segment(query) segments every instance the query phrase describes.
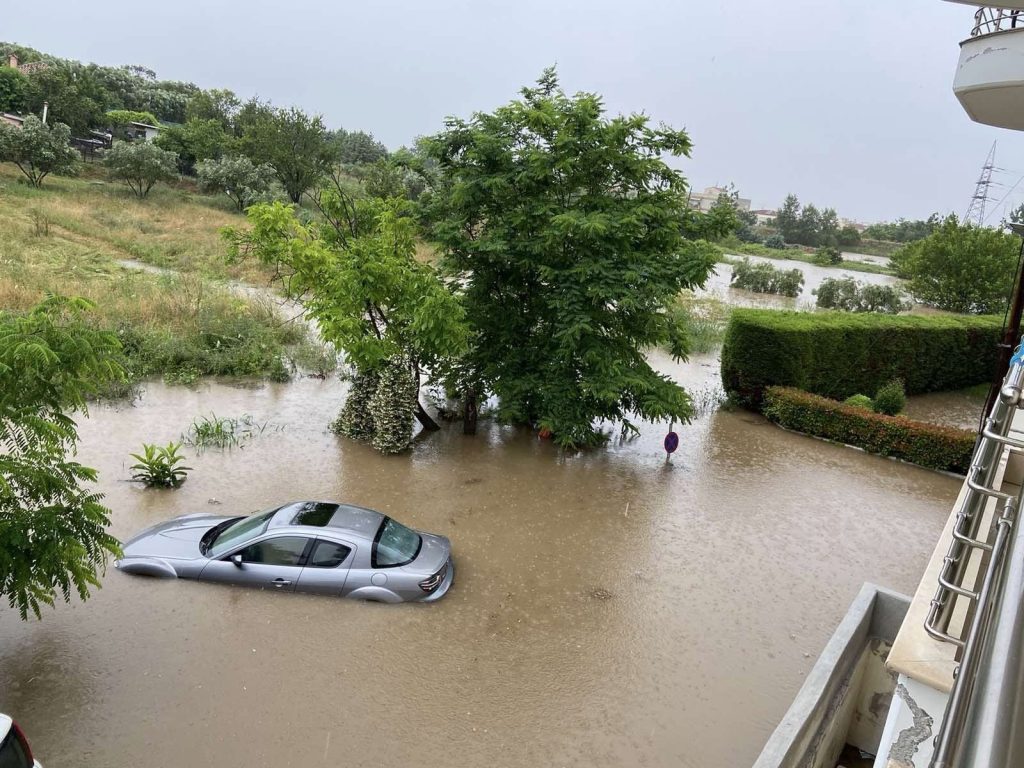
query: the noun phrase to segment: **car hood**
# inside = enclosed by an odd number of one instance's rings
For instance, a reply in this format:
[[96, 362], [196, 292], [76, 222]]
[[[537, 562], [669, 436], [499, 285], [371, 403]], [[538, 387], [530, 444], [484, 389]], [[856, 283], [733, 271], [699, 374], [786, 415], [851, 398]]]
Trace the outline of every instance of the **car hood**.
[[203, 535], [215, 525], [232, 518], [228, 516], [218, 516], [206, 514], [194, 514], [176, 518], [154, 526], [142, 532], [125, 543], [122, 548], [125, 557], [151, 557], [185, 559], [195, 559], [201, 557], [199, 543]]

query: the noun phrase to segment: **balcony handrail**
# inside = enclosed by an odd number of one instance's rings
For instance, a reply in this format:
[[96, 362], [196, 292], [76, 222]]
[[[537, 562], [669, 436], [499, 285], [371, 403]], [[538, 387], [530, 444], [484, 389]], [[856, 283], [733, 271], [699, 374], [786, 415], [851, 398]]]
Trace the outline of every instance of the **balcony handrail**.
[[1016, 29], [1024, 29], [1024, 9], [1007, 9], [999, 7], [981, 7], [975, 14], [975, 25], [971, 32], [971, 38]]
[[[999, 465], [1008, 452], [1016, 452], [1020, 441], [1008, 436], [1014, 413], [1021, 407], [1024, 387], [1024, 344], [1016, 348], [998, 397], [981, 430], [954, 527], [954, 535], [939, 575], [939, 584], [924, 626], [930, 636], [957, 645], [960, 656], [946, 710], [936, 737], [930, 768], [1009, 765], [1002, 760], [1008, 744], [1021, 740], [1021, 732], [1010, 717], [993, 718], [992, 701], [997, 701], [1008, 713], [1024, 703], [1019, 675], [1024, 672], [1024, 656], [1015, 656], [1021, 668], [1007, 671], [1006, 636], [1024, 627], [1024, 570], [1012, 554], [1024, 551], [1024, 526], [1017, 525], [1021, 496], [1007, 494], [995, 488]], [[969, 621], [960, 632], [951, 632], [948, 625], [959, 596], [970, 604]], [[973, 551], [981, 552], [980, 586], [973, 590], [965, 585], [970, 571], [967, 566]], [[980, 524], [990, 498], [996, 502], [989, 531], [979, 537]]]

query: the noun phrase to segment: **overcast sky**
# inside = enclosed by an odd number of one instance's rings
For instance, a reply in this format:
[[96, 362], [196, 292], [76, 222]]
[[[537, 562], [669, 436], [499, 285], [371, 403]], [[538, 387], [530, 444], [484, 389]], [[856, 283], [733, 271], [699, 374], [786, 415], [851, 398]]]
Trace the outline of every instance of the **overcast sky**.
[[[335, 0], [187, 0], [99, 4], [68, 0], [26, 3], [5, 0], [1, 37], [60, 56], [109, 65], [143, 64], [163, 79], [191, 80], [204, 87], [228, 87], [244, 98], [255, 95], [323, 114], [329, 126], [369, 130], [392, 149], [439, 128], [445, 115], [466, 116], [508, 101], [548, 65], [556, 62], [564, 88], [602, 93], [611, 112], [640, 111], [691, 133], [694, 157], [680, 163], [694, 187], [733, 182], [757, 207], [775, 208], [788, 192], [847, 217], [868, 221], [965, 210], [990, 143], [998, 139], [996, 201], [1024, 174], [1024, 135], [971, 123], [950, 90], [961, 41], [972, 26], [972, 8], [934, 0], [754, 1], [612, 0], [365, 0], [359, 4]], [[1024, 200], [1023, 184], [1004, 203]], [[1003, 214], [999, 204], [989, 222]]]

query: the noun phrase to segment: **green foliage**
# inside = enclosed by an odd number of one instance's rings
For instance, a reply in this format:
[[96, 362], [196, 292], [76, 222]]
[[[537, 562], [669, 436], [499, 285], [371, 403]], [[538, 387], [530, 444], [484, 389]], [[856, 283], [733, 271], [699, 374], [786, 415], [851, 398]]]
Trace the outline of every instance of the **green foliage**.
[[903, 299], [903, 294], [896, 286], [868, 284], [857, 281], [850, 277], [842, 278], [826, 278], [816, 290], [818, 309], [833, 309], [851, 312], [873, 312], [893, 314], [909, 310], [911, 305]]
[[272, 197], [272, 191], [275, 180], [275, 170], [269, 165], [255, 166], [248, 157], [239, 156], [235, 157], [224, 157], [218, 160], [203, 160], [197, 165], [196, 170], [200, 187], [204, 192], [213, 192], [226, 194], [240, 211], [256, 202], [265, 201]]
[[620, 422], [625, 430], [632, 430], [631, 414], [650, 420], [688, 420], [692, 408], [683, 388], [651, 367], [644, 353], [653, 346], [667, 345], [676, 358], [686, 355], [686, 336], [666, 311], [682, 290], [704, 285], [713, 264], [713, 250], [704, 243], [686, 241], [679, 225], [688, 210], [685, 181], [662, 157], [690, 154], [690, 141], [685, 132], [651, 125], [644, 114], [606, 118], [601, 98], [593, 94], [565, 95], [553, 70], [547, 70], [536, 87], [523, 89], [521, 99], [467, 120], [449, 119], [444, 132], [422, 142], [428, 157], [439, 164], [439, 179], [425, 205], [433, 225], [433, 239], [445, 249], [444, 265], [461, 287], [474, 343], [448, 388], [497, 394], [501, 417], [550, 431], [561, 446], [582, 446], [602, 440], [596, 421]]
[[29, 77], [25, 98], [25, 105], [28, 112], [37, 115], [42, 115], [44, 103], [48, 104], [48, 121], [66, 123], [74, 135], [86, 135], [89, 128], [101, 125], [104, 121], [104, 113], [109, 106], [106, 92], [101, 83], [89, 69], [72, 62], [59, 62]]
[[673, 321], [686, 331], [689, 351], [701, 354], [706, 354], [720, 347], [725, 334], [731, 309], [730, 305], [717, 299], [704, 297], [700, 298], [690, 294], [679, 297], [669, 310], [673, 317]]
[[1001, 332], [1001, 318], [941, 316], [932, 317], [832, 312], [801, 313], [769, 310], [734, 309], [722, 348], [722, 385], [734, 400], [748, 407], [759, 407], [766, 387], [777, 385], [794, 387], [839, 400], [856, 393], [877, 391], [879, 387], [897, 377], [904, 381], [908, 394], [959, 389], [987, 380], [994, 369]]
[[232, 129], [235, 118], [241, 106], [241, 102], [233, 92], [227, 89], [210, 89], [196, 92], [189, 98], [186, 109], [186, 122], [216, 120], [225, 132]]
[[969, 466], [975, 443], [975, 434], [964, 430], [918, 422], [899, 416], [888, 416], [818, 396], [794, 388], [772, 387], [766, 391], [764, 413], [772, 421], [785, 428], [859, 447], [869, 452], [897, 458], [929, 468], [965, 474]]
[[[797, 195], [789, 194], [775, 217], [775, 225], [786, 242], [812, 246], [835, 246], [840, 244], [840, 232], [838, 217], [834, 209], [828, 208], [821, 211], [811, 203], [801, 207]], [[847, 231], [846, 240], [853, 236]]]
[[368, 404], [373, 423], [372, 445], [380, 452], [386, 454], [395, 454], [406, 450], [411, 444], [414, 415], [417, 403], [419, 387], [409, 361], [399, 357], [387, 361], [381, 366], [377, 387]]
[[840, 251], [837, 247], [825, 245], [818, 248], [814, 259], [815, 263], [824, 266], [835, 266], [843, 263], [842, 255]]
[[778, 250], [786, 250], [786, 241], [782, 235], [777, 233], [768, 237], [764, 241], [764, 246], [771, 249]]
[[73, 591], [86, 600], [91, 587], [99, 587], [96, 571], [104, 565], [107, 554], [119, 554], [118, 541], [106, 533], [110, 512], [101, 504], [102, 496], [82, 486], [96, 482], [96, 471], [67, 459], [77, 451], [78, 436], [74, 413], [86, 414], [86, 399], [124, 376], [116, 361], [117, 343], [111, 334], [91, 330], [83, 315], [90, 305], [83, 300], [51, 296], [24, 315], [0, 313], [0, 591], [24, 619], [30, 610], [39, 618], [41, 605], [53, 605], [58, 593], [68, 602]]
[[860, 232], [857, 228], [851, 225], [846, 225], [840, 229], [836, 237], [838, 245], [842, 247], [851, 247], [858, 246], [861, 242], [862, 236]]
[[25, 109], [25, 98], [28, 86], [27, 78], [15, 69], [8, 67], [0, 66], [0, 112], [19, 114]]
[[870, 397], [862, 394], [855, 394], [845, 399], [843, 402], [846, 405], [871, 411], [874, 411], [874, 403]]
[[377, 390], [380, 377], [378, 371], [367, 370], [362, 372], [355, 372], [352, 377], [352, 382], [344, 405], [338, 417], [331, 425], [331, 430], [336, 433], [354, 439], [361, 440], [370, 439], [375, 432], [373, 417], [370, 407], [370, 402]]
[[907, 220], [901, 218], [894, 222], [884, 222], [870, 225], [864, 229], [863, 234], [865, 238], [903, 243], [907, 243], [926, 238], [939, 228], [942, 220], [938, 213], [934, 213], [926, 220]]
[[112, 178], [124, 181], [139, 199], [146, 197], [154, 185], [160, 181], [170, 181], [176, 178], [177, 155], [165, 150], [148, 141], [135, 141], [133, 142], [115, 142], [114, 146], [105, 154], [105, 163]]
[[156, 126], [159, 126], [159, 120], [150, 112], [146, 111], [128, 110], [123, 109], [119, 110], [111, 110], [107, 111], [105, 117], [109, 127], [121, 126], [125, 126], [133, 122]]
[[181, 436], [183, 442], [200, 449], [209, 447], [226, 448], [238, 446], [251, 439], [264, 433], [268, 426], [268, 422], [259, 423], [249, 414], [238, 417], [219, 417], [212, 413], [208, 416], [202, 416], [195, 418], [186, 433]]
[[20, 129], [6, 123], [0, 123], [0, 161], [12, 162], [20, 169], [33, 187], [40, 187], [45, 177], [51, 173], [71, 175], [77, 171], [78, 154], [69, 144], [71, 136], [68, 126], [60, 123], [44, 124], [36, 117], [28, 116]]
[[803, 272], [797, 268], [789, 270], [778, 269], [766, 262], [752, 262], [748, 259], [744, 259], [734, 264], [730, 286], [755, 292], [797, 297], [800, 293], [804, 282]]
[[362, 131], [348, 131], [342, 128], [334, 132], [331, 137], [331, 141], [335, 148], [337, 160], [343, 164], [352, 165], [373, 164], [387, 159], [389, 154], [387, 148], [374, 138], [372, 134]]
[[180, 454], [181, 444], [172, 442], [165, 446], [143, 443], [143, 454], [129, 454], [138, 462], [129, 468], [135, 471], [131, 479], [144, 483], [148, 487], [163, 487], [174, 488], [180, 486], [185, 479], [191, 467], [182, 466], [185, 457]]
[[905, 246], [891, 257], [901, 277], [908, 278], [908, 290], [919, 302], [948, 311], [975, 314], [1003, 313], [1015, 277], [1020, 241], [1015, 236], [996, 230], [959, 222], [955, 216], [949, 216], [941, 222], [931, 235]]
[[198, 119], [194, 118], [182, 125], [165, 127], [153, 141], [159, 147], [177, 155], [177, 165], [180, 172], [187, 175], [195, 175], [197, 163], [205, 160], [219, 158], [224, 154], [232, 139], [225, 131], [221, 122], [215, 119]]
[[335, 150], [330, 141], [330, 136], [319, 115], [311, 116], [296, 108], [281, 109], [253, 100], [245, 104], [236, 119], [241, 135], [238, 145], [239, 150], [257, 165], [268, 164], [273, 167], [281, 184], [293, 203], [298, 203], [304, 193], [319, 182], [330, 170], [335, 158]]
[[706, 214], [692, 209], [686, 211], [683, 221], [683, 232], [687, 238], [695, 240], [719, 240], [737, 232], [744, 226], [740, 218], [735, 197], [722, 192]]
[[894, 379], [881, 386], [875, 396], [872, 407], [875, 412], [891, 416], [899, 414], [906, 407], [906, 396], [902, 380]]

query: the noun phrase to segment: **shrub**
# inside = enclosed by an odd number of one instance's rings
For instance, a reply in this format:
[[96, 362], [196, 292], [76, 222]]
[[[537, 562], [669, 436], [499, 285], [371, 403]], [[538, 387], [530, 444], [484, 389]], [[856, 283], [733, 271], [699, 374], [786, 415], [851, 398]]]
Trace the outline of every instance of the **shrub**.
[[843, 262], [842, 254], [838, 248], [826, 245], [817, 249], [814, 256], [815, 263], [824, 266], [837, 265]]
[[873, 403], [873, 410], [878, 413], [894, 416], [900, 413], [906, 405], [906, 397], [902, 380], [895, 379], [881, 386], [876, 394]]
[[789, 429], [859, 447], [869, 452], [899, 458], [925, 467], [964, 474], [969, 467], [975, 443], [974, 433], [954, 428], [914, 421], [901, 416], [889, 416], [869, 411], [788, 387], [771, 387], [766, 390], [764, 413], [773, 422]]
[[871, 398], [862, 394], [855, 394], [843, 401], [845, 405], [858, 408], [870, 410], [874, 410], [874, 404]]
[[136, 141], [132, 142], [117, 142], [106, 154], [105, 163], [109, 170], [112, 178], [124, 181], [139, 198], [144, 198], [158, 181], [170, 181], [176, 177], [177, 157], [174, 153], [162, 149], [148, 141]]
[[143, 444], [143, 454], [130, 454], [138, 463], [131, 466], [131, 470], [137, 470], [132, 476], [133, 480], [143, 482], [146, 486], [177, 487], [184, 481], [191, 467], [181, 466], [185, 458], [179, 454], [181, 443], [169, 442], [166, 447], [148, 444]]
[[372, 443], [377, 450], [386, 454], [400, 453], [408, 448], [412, 440], [414, 415], [417, 401], [418, 387], [409, 366], [409, 362], [402, 358], [391, 358], [382, 367], [377, 388], [369, 403], [369, 410], [372, 415], [374, 427]]
[[766, 262], [751, 262], [748, 258], [733, 265], [733, 270], [730, 286], [761, 293], [767, 293], [795, 297], [799, 295], [804, 281], [803, 274], [800, 269], [785, 270], [779, 269]]
[[815, 292], [817, 299], [816, 304], [821, 309], [834, 309], [852, 312], [873, 312], [893, 314], [908, 310], [911, 306], [904, 299], [901, 291], [896, 286], [867, 284], [854, 280], [851, 276], [842, 278], [826, 278]]
[[218, 160], [203, 160], [197, 164], [196, 169], [200, 187], [205, 192], [223, 193], [231, 199], [240, 212], [255, 202], [271, 200], [273, 196], [271, 193], [275, 180], [274, 168], [266, 164], [256, 165], [246, 157], [238, 157], [225, 157]]
[[351, 386], [343, 407], [338, 417], [331, 425], [331, 430], [338, 434], [354, 439], [369, 439], [374, 434], [374, 422], [369, 406], [379, 383], [379, 375], [374, 371], [353, 373]]
[[34, 116], [27, 116], [21, 128], [0, 122], [0, 161], [12, 162], [19, 168], [33, 187], [40, 187], [45, 177], [51, 173], [70, 175], [77, 171], [78, 152], [70, 146], [71, 132], [68, 126], [61, 123], [46, 125]]
[[723, 345], [721, 368], [724, 388], [735, 401], [748, 407], [759, 407], [765, 387], [776, 385], [790, 386], [835, 399], [843, 399], [857, 393], [874, 392], [894, 378], [902, 378], [908, 394], [959, 389], [987, 381], [994, 371], [1001, 334], [1001, 318], [944, 316], [925, 317], [829, 312], [807, 313], [736, 308], [732, 313]]
[[786, 248], [786, 242], [784, 238], [781, 234], [774, 234], [765, 239], [763, 244], [767, 247], [773, 249], [782, 250]]

